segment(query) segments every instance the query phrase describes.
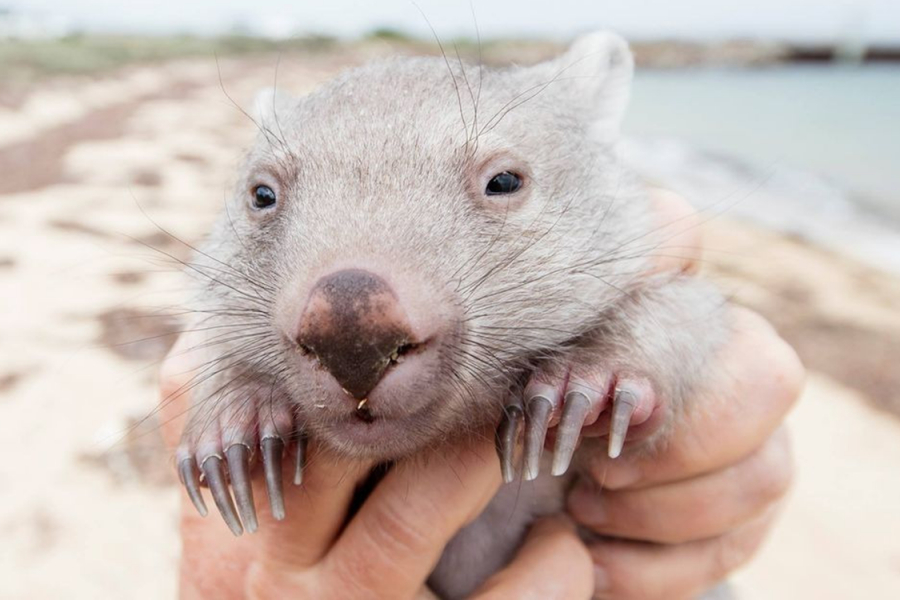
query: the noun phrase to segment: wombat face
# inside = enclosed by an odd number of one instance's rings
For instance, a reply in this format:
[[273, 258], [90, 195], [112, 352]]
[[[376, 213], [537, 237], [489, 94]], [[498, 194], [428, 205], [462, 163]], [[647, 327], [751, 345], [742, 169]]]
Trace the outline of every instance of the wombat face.
[[382, 460], [402, 456], [438, 440], [476, 430], [497, 418], [507, 396], [537, 362], [551, 358], [596, 325], [604, 309], [621, 296], [642, 263], [639, 240], [647, 229], [644, 200], [611, 152], [630, 81], [631, 57], [623, 41], [606, 33], [581, 39], [560, 58], [532, 67], [493, 71], [432, 58], [395, 60], [356, 69], [301, 100], [271, 95], [261, 101], [260, 139], [249, 155], [234, 196], [205, 251], [247, 276], [221, 275], [203, 294], [228, 319], [248, 319], [259, 350], [250, 361], [261, 388], [276, 388], [288, 396], [311, 434], [342, 452]]

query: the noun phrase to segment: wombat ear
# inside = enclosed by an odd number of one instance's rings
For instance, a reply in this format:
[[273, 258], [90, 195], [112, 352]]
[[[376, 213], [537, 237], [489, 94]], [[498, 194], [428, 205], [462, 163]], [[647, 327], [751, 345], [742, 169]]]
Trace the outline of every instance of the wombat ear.
[[615, 33], [603, 31], [578, 37], [564, 54], [552, 63], [557, 72], [550, 74], [564, 84], [567, 90], [586, 113], [586, 117], [591, 121], [593, 131], [603, 139], [610, 140], [616, 137], [628, 102], [633, 70], [633, 57], [626, 41]]
[[286, 122], [291, 112], [296, 106], [298, 101], [293, 96], [274, 88], [266, 88], [257, 93], [254, 101], [253, 116], [260, 128], [264, 130], [275, 131], [279, 129], [278, 122]]

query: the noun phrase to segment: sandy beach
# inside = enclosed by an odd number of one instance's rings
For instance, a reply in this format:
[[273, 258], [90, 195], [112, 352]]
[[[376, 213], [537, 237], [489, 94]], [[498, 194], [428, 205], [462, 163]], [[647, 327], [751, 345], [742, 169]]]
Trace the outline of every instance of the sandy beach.
[[[171, 598], [176, 596], [178, 492], [171, 464], [153, 420], [157, 363], [174, 339], [170, 310], [182, 300], [186, 285], [175, 259], [187, 259], [189, 249], [173, 236], [193, 243], [203, 235], [230, 189], [233, 169], [256, 130], [236, 105], [249, 109], [257, 90], [273, 85], [276, 61], [272, 55], [246, 58], [196, 59], [129, 68], [99, 77], [50, 79], [15, 101], [0, 106], [0, 294], [4, 299], [0, 325], [0, 487], [0, 597], [13, 599], [72, 598]], [[759, 557], [734, 578], [742, 599], [900, 598], [900, 388], [900, 278], [809, 243], [739, 222], [726, 214], [707, 221], [705, 269], [735, 300], [763, 313], [798, 350], [811, 373], [804, 396], [789, 418], [798, 465], [796, 482], [780, 520]], [[277, 84], [298, 94], [308, 90], [360, 56], [339, 53], [280, 57]]]

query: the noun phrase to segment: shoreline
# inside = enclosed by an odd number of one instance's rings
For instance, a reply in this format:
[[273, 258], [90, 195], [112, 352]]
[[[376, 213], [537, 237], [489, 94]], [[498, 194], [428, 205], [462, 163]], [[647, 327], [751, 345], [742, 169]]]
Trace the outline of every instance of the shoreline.
[[623, 140], [622, 151], [627, 162], [649, 181], [682, 194], [706, 217], [714, 219], [718, 217], [740, 221], [762, 229], [814, 244], [827, 251], [832, 251], [853, 258], [862, 264], [900, 277], [900, 220], [884, 206], [900, 203], [900, 198], [868, 198], [804, 169], [774, 165], [758, 166], [749, 160], [718, 152], [710, 152], [676, 139], [629, 135]]

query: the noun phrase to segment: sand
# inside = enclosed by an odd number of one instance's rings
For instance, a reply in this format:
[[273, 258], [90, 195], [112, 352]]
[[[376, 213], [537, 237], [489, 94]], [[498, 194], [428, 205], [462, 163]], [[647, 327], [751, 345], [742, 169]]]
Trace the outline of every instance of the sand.
[[[18, 172], [0, 191], [0, 372], [0, 598], [171, 598], [176, 594], [178, 496], [170, 462], [152, 422], [137, 433], [123, 436], [130, 426], [152, 413], [156, 399], [155, 364], [173, 339], [164, 309], [182, 301], [186, 284], [172, 257], [186, 258], [188, 249], [159, 229], [193, 242], [203, 234], [228, 191], [239, 148], [254, 136], [253, 126], [222, 92], [215, 62], [200, 60], [127, 70], [107, 77], [39, 88], [16, 109], [0, 107], [0, 173]], [[804, 396], [790, 418], [798, 466], [798, 478], [779, 522], [761, 554], [734, 579], [742, 597], [757, 599], [900, 597], [900, 425], [896, 363], [900, 360], [900, 316], [894, 307], [900, 286], [898, 280], [812, 246], [729, 221], [726, 217], [709, 222], [708, 270], [739, 300], [765, 313], [799, 349], [812, 370]], [[255, 92], [274, 81], [274, 57], [220, 61], [222, 84], [236, 103], [250, 107]], [[345, 58], [284, 56], [279, 67], [279, 85], [301, 93], [332, 74]]]

